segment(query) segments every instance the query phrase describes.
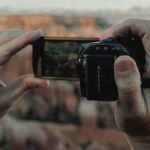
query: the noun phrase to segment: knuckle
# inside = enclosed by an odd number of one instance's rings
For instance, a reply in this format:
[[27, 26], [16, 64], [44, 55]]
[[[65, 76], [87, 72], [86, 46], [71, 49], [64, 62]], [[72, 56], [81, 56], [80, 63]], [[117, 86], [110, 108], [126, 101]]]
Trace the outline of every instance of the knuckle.
[[33, 75], [27, 74], [22, 77], [23, 78], [23, 82], [24, 82], [28, 81], [33, 80]]
[[139, 88], [141, 84], [141, 80], [137, 77], [135, 76], [132, 76], [128, 77], [124, 77], [117, 80], [116, 83], [119, 89], [125, 92], [131, 91], [138, 88], [138, 86]]
[[28, 75], [24, 75], [22, 78], [22, 83], [25, 89], [29, 87], [31, 87], [32, 84], [31, 84], [33, 80], [34, 80], [33, 75], [27, 74]]

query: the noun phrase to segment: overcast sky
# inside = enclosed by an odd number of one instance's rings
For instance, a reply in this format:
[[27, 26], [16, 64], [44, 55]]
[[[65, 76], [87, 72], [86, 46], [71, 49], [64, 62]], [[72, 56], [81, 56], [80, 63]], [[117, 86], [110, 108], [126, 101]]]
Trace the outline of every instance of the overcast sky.
[[68, 9], [73, 10], [95, 10], [103, 8], [103, 9], [114, 8], [126, 8], [134, 6], [140, 6], [144, 7], [146, 6], [150, 6], [150, 0], [0, 0], [0, 10], [5, 9], [22, 10], [26, 10], [30, 11], [35, 10], [49, 9], [51, 10], [55, 9], [60, 10]]

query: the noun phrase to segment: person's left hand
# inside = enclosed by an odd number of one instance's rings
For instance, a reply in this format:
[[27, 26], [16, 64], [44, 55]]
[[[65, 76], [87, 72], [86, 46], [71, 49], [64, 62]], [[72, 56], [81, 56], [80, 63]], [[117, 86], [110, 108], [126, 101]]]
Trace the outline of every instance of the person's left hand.
[[[1, 81], [0, 82], [0, 116], [3, 116], [17, 101], [19, 96], [20, 96], [25, 92], [34, 88], [48, 88], [49, 84], [50, 83], [46, 80], [44, 80], [36, 78], [32, 75], [25, 75], [20, 77], [7, 86]], [[21, 50], [28, 45], [31, 44], [42, 36], [43, 36], [43, 34], [41, 30], [39, 30], [31, 32], [24, 32], [20, 30], [7, 30], [3, 31], [0, 31], [0, 67], [3, 67], [12, 56]]]

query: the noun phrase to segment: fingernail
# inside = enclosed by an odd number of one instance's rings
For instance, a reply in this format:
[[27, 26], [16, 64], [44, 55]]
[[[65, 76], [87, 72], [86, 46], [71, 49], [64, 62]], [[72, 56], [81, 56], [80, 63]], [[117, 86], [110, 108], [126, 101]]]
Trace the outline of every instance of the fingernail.
[[123, 60], [123, 58], [117, 61], [115, 66], [116, 68], [117, 73], [124, 74], [131, 72], [133, 68], [133, 62], [131, 60], [127, 59], [124, 58]]

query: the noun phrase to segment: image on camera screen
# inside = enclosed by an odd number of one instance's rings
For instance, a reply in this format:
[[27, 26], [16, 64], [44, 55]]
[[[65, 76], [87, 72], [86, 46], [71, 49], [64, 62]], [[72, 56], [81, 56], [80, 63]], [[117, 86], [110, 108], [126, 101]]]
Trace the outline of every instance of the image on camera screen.
[[73, 78], [77, 78], [76, 65], [75, 63], [78, 55], [77, 56], [78, 52], [79, 44], [81, 44], [81, 42], [77, 41], [46, 41], [45, 43], [44, 52], [44, 56], [42, 61], [43, 69], [43, 74], [48, 77], [60, 77], [69, 78], [69, 77]]

